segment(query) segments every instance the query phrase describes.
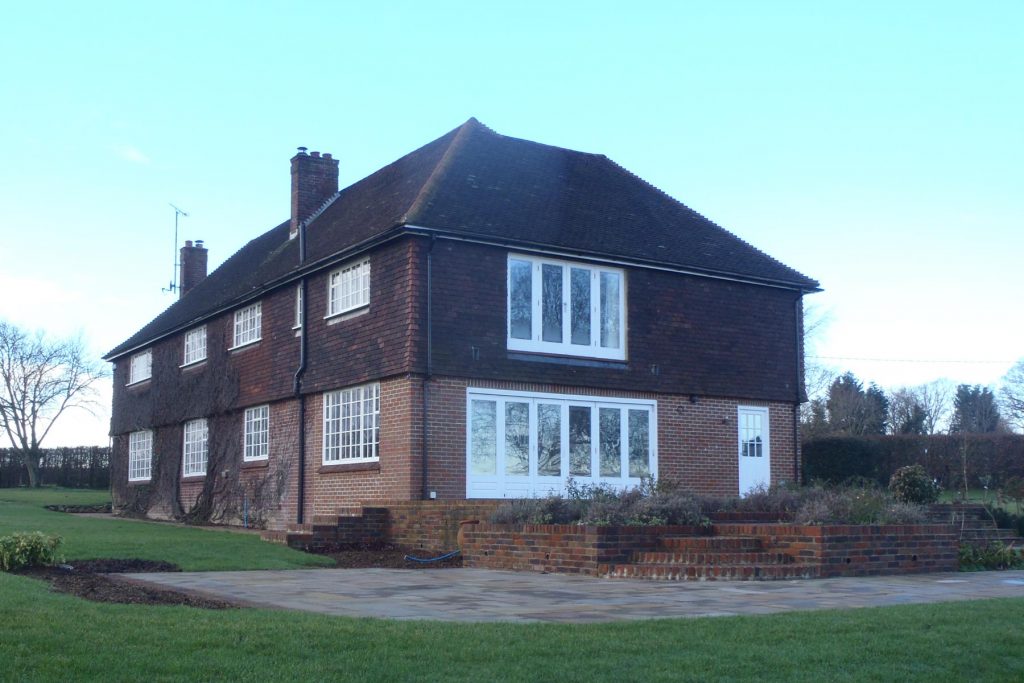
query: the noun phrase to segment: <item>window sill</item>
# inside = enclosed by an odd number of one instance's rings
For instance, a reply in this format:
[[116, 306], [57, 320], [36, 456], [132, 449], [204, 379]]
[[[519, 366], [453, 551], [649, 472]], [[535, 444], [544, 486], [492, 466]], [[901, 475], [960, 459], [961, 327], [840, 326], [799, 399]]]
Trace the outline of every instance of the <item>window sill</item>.
[[368, 312], [369, 308], [369, 304], [365, 304], [361, 306], [337, 313], [327, 315], [323, 318], [330, 325], [362, 315]]
[[178, 366], [181, 369], [190, 369], [198, 366], [204, 363], [207, 359], [205, 358], [201, 359], [187, 363], [184, 363]]
[[233, 346], [227, 349], [230, 352], [246, 348], [254, 345], [260, 342], [262, 339], [261, 337], [254, 340], [246, 342], [245, 343]]
[[147, 382], [151, 382], [152, 376], [146, 378], [132, 382], [126, 383], [125, 386], [126, 388], [139, 386]]
[[133, 486], [146, 485], [151, 483], [152, 479], [150, 478], [143, 479], [128, 479], [127, 486]]
[[341, 463], [337, 464], [327, 464], [321, 465], [317, 472], [321, 473], [353, 472], [360, 471], [371, 471], [380, 472], [380, 465], [379, 461], [369, 461], [367, 462]]
[[206, 474], [191, 474], [189, 475], [182, 475], [181, 480], [182, 483], [200, 482], [206, 479]]
[[269, 468], [269, 457], [265, 458], [250, 460], [245, 460], [244, 459], [239, 468], [244, 470], [248, 469]]
[[626, 362], [626, 352], [622, 349], [611, 349], [597, 348], [590, 346], [576, 346], [564, 344], [547, 343], [511, 338], [506, 338], [506, 347], [509, 352], [516, 352], [582, 359]]
[[591, 358], [583, 358], [575, 356], [568, 356], [534, 352], [525, 352], [509, 350], [507, 356], [509, 360], [544, 363], [549, 363], [582, 367], [606, 368], [624, 370], [628, 368], [627, 360], [611, 360]]

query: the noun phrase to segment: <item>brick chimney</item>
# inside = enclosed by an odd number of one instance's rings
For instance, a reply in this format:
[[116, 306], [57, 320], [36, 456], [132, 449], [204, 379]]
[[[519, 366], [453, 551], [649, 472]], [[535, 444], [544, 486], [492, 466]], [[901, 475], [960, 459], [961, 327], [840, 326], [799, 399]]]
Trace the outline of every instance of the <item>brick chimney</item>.
[[322, 155], [315, 151], [308, 154], [305, 147], [299, 147], [298, 152], [291, 160], [291, 212], [290, 237], [295, 237], [298, 231], [298, 226], [301, 221], [307, 218], [339, 190], [338, 175], [339, 162], [326, 153]]
[[180, 256], [179, 299], [184, 296], [201, 281], [207, 276], [208, 253], [202, 240], [196, 240], [194, 247], [192, 241], [188, 240], [180, 250]]

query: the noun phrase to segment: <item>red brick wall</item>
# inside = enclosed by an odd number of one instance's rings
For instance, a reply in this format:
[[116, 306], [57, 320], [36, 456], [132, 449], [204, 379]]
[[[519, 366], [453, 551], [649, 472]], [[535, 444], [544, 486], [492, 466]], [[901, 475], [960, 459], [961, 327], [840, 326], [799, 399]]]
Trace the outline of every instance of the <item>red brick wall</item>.
[[819, 566], [821, 577], [840, 576], [858, 576], [940, 571], [956, 571], [958, 564], [958, 536], [951, 525], [892, 525], [880, 526], [838, 525], [816, 526], [758, 524], [715, 524], [713, 534], [755, 536], [762, 538], [767, 551], [775, 550], [788, 553], [801, 562]]
[[633, 552], [655, 548], [661, 535], [700, 535], [700, 531], [693, 527], [610, 527], [571, 525], [526, 525], [517, 527], [505, 525], [479, 525], [466, 528], [462, 553], [465, 566], [495, 569], [526, 570], [593, 575], [598, 573], [599, 565], [627, 561]]

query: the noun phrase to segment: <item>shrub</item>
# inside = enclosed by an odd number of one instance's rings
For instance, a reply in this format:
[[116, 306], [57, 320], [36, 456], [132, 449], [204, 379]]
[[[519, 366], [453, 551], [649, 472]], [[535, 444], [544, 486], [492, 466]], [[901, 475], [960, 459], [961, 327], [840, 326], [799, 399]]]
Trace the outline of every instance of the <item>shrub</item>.
[[889, 490], [899, 502], [925, 504], [933, 503], [938, 499], [940, 490], [936, 482], [930, 477], [921, 465], [912, 465], [899, 468], [894, 472], [889, 482]]
[[1015, 531], [1017, 535], [1024, 536], [1024, 515], [1016, 514], [1007, 511], [1002, 508], [989, 505], [987, 508], [989, 513], [995, 522], [997, 527], [1001, 529], [1010, 529]]
[[803, 503], [794, 516], [794, 521], [799, 524], [813, 525], [822, 524], [916, 524], [925, 521], [925, 511], [918, 505], [894, 501], [885, 491], [866, 489], [834, 489], [814, 488], [807, 491]]
[[58, 552], [63, 540], [60, 536], [52, 535], [47, 535], [37, 531], [29, 533], [16, 533], [9, 536], [0, 537], [0, 570], [7, 571], [12, 571], [26, 567], [43, 566], [51, 566], [63, 561], [63, 556]]
[[961, 545], [959, 552], [959, 562], [961, 571], [998, 570], [1024, 568], [1024, 555], [1022, 551], [1011, 546], [1007, 546], [1000, 542], [995, 542], [985, 546], [966, 544]]

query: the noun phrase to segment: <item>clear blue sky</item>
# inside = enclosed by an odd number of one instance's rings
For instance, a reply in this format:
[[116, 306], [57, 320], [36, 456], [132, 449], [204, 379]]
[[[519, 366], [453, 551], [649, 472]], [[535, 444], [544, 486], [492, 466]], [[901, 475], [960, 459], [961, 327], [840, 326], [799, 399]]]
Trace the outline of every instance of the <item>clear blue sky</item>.
[[[173, 202], [191, 214], [182, 220], [182, 239], [206, 239], [214, 267], [246, 241], [289, 216], [289, 159], [299, 144], [339, 156], [344, 186], [473, 117], [504, 134], [606, 155], [790, 266], [820, 280], [826, 292], [808, 298], [832, 318], [814, 350], [828, 357], [996, 362], [976, 363], [828, 361], [889, 388], [946, 377], [955, 382], [994, 384], [1024, 352], [1020, 263], [1024, 245], [1024, 2], [679, 2], [494, 3], [392, 2], [385, 7], [333, 2], [19, 3], [5, 8], [0, 87], [4, 102], [0, 143], [0, 318], [62, 334], [81, 332], [99, 355], [123, 340], [174, 300], [160, 291], [172, 277]], [[98, 416], [73, 419], [49, 444], [106, 442], [110, 390], [105, 387]]]

